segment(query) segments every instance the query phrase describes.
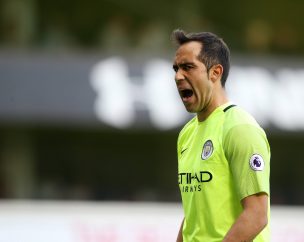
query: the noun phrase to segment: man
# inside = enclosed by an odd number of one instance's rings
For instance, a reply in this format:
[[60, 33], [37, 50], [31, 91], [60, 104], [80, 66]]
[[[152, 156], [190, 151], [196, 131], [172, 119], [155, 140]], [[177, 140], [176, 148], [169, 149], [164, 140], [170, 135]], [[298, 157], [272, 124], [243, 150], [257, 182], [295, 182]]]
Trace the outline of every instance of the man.
[[187, 111], [197, 115], [185, 125], [178, 137], [178, 177], [184, 212], [184, 218], [177, 238], [179, 242], [269, 242], [269, 184], [270, 162], [270, 150], [266, 136], [263, 130], [250, 115], [237, 106], [230, 103], [225, 92], [225, 84], [229, 71], [230, 63], [230, 54], [227, 45], [215, 35], [207, 32], [187, 34], [180, 30], [175, 30], [173, 36], [178, 44], [173, 66], [178, 92]]

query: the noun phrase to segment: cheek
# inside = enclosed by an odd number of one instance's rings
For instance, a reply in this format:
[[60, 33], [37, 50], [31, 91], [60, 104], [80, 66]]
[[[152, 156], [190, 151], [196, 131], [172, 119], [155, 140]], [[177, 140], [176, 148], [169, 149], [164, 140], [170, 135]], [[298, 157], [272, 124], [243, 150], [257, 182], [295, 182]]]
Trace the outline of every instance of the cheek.
[[198, 100], [199, 98], [199, 103], [202, 103], [200, 104], [205, 105], [205, 103], [209, 103], [210, 100], [212, 95], [212, 87], [208, 81], [207, 83], [203, 83], [205, 84], [201, 86], [199, 91], [199, 95]]
[[197, 88], [199, 93], [204, 94], [204, 95], [210, 92], [211, 88], [211, 84], [209, 80], [206, 78], [202, 79], [201, 78], [197, 84]]

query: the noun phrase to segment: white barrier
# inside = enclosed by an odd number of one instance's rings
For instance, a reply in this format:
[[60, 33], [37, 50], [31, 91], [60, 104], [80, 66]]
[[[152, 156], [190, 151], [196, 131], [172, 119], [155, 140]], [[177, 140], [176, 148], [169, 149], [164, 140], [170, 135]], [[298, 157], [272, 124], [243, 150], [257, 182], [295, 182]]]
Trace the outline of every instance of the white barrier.
[[[183, 216], [181, 205], [173, 203], [148, 203], [86, 202], [48, 202], [26, 201], [2, 201], [0, 204], [0, 242], [113, 242], [166, 242], [175, 241], [176, 235]], [[282, 207], [272, 206], [272, 218], [271, 222], [273, 242], [304, 242], [304, 207]]]
[[[90, 74], [90, 83], [97, 96], [95, 101], [94, 108], [97, 118], [101, 121], [117, 128], [127, 128], [135, 123], [138, 118], [136, 111], [142, 109], [148, 112], [152, 125], [159, 129], [165, 130], [178, 127], [184, 124], [189, 117], [179, 97], [174, 80], [174, 72], [172, 68], [172, 62], [162, 59], [151, 59], [143, 65], [142, 76], [132, 77], [129, 74], [128, 62], [120, 57], [114, 57], [102, 60], [93, 67]], [[242, 107], [256, 118], [260, 125], [266, 128], [275, 126], [280, 129], [289, 131], [304, 130], [304, 111], [303, 113], [304, 97], [303, 93], [304, 87], [304, 69], [284, 67], [275, 70], [271, 70], [262, 65], [258, 66], [252, 65], [248, 66], [238, 65], [233, 65], [226, 85], [227, 93], [232, 102]], [[120, 119], [122, 114], [125, 119]], [[157, 72], [157, 78], [154, 77]]]

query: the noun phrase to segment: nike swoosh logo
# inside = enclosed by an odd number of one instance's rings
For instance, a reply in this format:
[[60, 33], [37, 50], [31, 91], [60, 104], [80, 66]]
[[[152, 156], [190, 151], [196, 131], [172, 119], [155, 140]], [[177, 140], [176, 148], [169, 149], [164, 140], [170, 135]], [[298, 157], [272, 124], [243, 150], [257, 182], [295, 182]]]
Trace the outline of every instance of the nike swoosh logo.
[[185, 149], [181, 151], [181, 156], [185, 151], [189, 148], [185, 148]]

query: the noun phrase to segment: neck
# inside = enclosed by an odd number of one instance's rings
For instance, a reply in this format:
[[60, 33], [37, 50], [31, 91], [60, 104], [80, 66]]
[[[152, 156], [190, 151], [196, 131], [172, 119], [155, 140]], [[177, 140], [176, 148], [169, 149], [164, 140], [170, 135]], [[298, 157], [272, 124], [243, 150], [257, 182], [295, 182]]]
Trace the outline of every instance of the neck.
[[207, 119], [212, 112], [218, 107], [228, 102], [229, 100], [227, 97], [225, 90], [222, 88], [211, 97], [209, 102], [204, 109], [197, 113], [197, 117], [199, 122], [201, 122]]

